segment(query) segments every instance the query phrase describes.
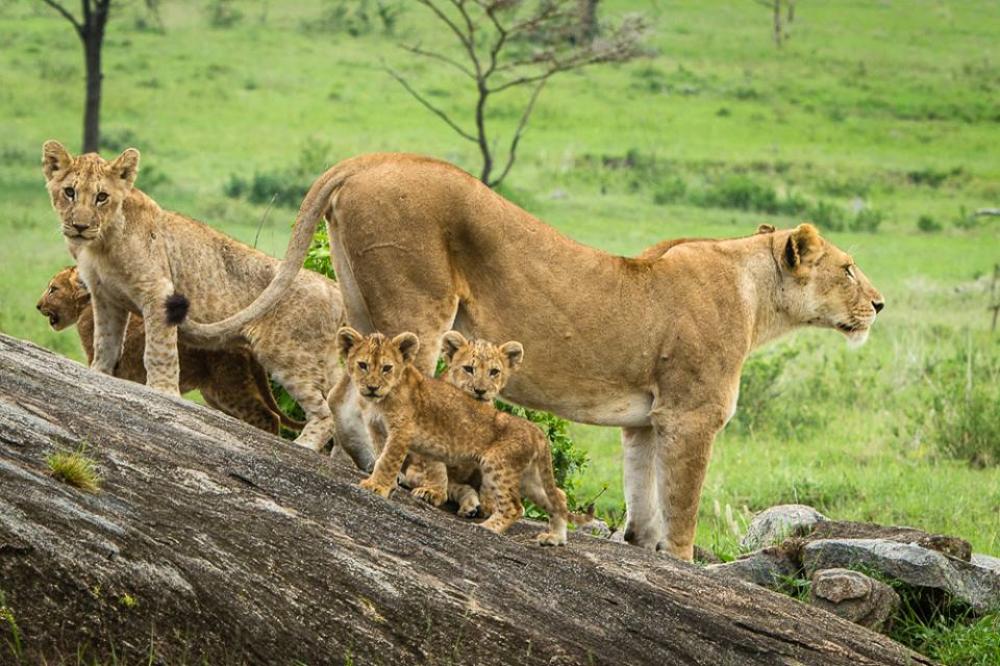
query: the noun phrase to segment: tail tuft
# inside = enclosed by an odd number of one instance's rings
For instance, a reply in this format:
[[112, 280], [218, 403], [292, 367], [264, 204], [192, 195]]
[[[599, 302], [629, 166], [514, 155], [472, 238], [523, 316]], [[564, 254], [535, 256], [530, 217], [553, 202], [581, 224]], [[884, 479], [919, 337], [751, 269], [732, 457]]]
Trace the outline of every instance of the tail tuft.
[[190, 304], [186, 296], [178, 293], [174, 293], [165, 300], [166, 321], [170, 325], [180, 325], [185, 319], [189, 310]]

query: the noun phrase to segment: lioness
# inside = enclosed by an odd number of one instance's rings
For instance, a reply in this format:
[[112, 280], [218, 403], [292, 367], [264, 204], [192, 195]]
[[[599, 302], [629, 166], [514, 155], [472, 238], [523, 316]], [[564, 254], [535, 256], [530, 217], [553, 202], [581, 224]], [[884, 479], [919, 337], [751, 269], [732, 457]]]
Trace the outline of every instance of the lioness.
[[[193, 348], [179, 341], [179, 388], [182, 393], [198, 389], [208, 405], [263, 430], [277, 434], [281, 426], [300, 432], [304, 424], [286, 416], [275, 402], [268, 377], [262, 366], [254, 360], [248, 351], [218, 351]], [[68, 267], [57, 273], [50, 281], [36, 305], [39, 312], [48, 319], [52, 329], [59, 331], [75, 325], [89, 364], [93, 357], [94, 320], [90, 294], [79, 280], [76, 267]], [[116, 377], [139, 383], [146, 383], [146, 373], [143, 363], [145, 337], [142, 318], [134, 314], [129, 316], [122, 353], [114, 373]]]
[[[91, 292], [94, 315], [94, 356], [90, 367], [112, 375], [120, 357], [129, 312], [143, 316], [145, 335], [144, 363], [148, 386], [173, 394], [179, 394], [179, 368], [176, 327], [170, 324], [170, 312], [181, 319], [190, 302], [190, 317], [214, 319], [239, 311], [273, 278], [279, 262], [198, 222], [163, 209], [133, 185], [138, 171], [139, 152], [130, 147], [110, 163], [94, 153], [74, 157], [54, 140], [43, 145], [43, 171], [53, 207], [58, 214], [68, 248], [77, 261], [80, 276]], [[342, 374], [337, 358], [336, 331], [342, 319], [342, 301], [337, 284], [308, 270], [291, 281], [287, 305], [278, 307], [263, 317], [224, 336], [185, 336], [191, 345], [219, 348], [244, 340], [255, 358], [295, 399], [306, 412], [307, 422], [295, 443], [318, 451], [332, 436], [333, 422], [326, 396]], [[369, 469], [373, 456], [367, 448], [348, 450], [360, 466]]]
[[[734, 239], [661, 243], [635, 259], [617, 256], [571, 241], [451, 164], [407, 154], [372, 154], [349, 159], [331, 168], [315, 182], [302, 204], [286, 255], [275, 279], [248, 309], [205, 328], [222, 333], [264, 314], [279, 300], [301, 265], [318, 218], [325, 215], [349, 324], [363, 331], [415, 331], [423, 344], [415, 364], [429, 374], [442, 336], [450, 327], [483, 339], [514, 338], [526, 347], [525, 363], [503, 392], [504, 398], [581, 422], [623, 426], [624, 484], [628, 510], [625, 540], [647, 548], [663, 548], [679, 558], [691, 560], [699, 496], [714, 437], [735, 411], [741, 368], [750, 351], [800, 326], [837, 329], [855, 344], [863, 342], [885, 302], [850, 256], [820, 236], [811, 224]], [[351, 423], [358, 415], [337, 409], [338, 431], [363, 433]]]
[[481, 526], [501, 534], [521, 517], [521, 493], [542, 508], [549, 514], [548, 530], [537, 537], [541, 545], [565, 545], [569, 515], [564, 494], [555, 484], [548, 440], [537, 426], [523, 419], [496, 410], [487, 403], [475, 400], [460, 389], [441, 380], [426, 376], [412, 365], [421, 343], [413, 333], [402, 333], [391, 339], [376, 332], [366, 337], [350, 327], [343, 327], [338, 334], [342, 356], [357, 392], [377, 413], [387, 428], [388, 438], [370, 477], [360, 482], [361, 486], [387, 498], [395, 486], [398, 473], [409, 451], [452, 465], [476, 464], [482, 472], [482, 502], [489, 517]]
[[[491, 404], [504, 388], [511, 374], [519, 367], [523, 357], [523, 346], [514, 340], [498, 345], [482, 340], [468, 340], [457, 331], [450, 331], [443, 336], [442, 355], [448, 365], [442, 378], [477, 400]], [[458, 515], [469, 518], [477, 516], [480, 512], [479, 487], [481, 482], [478, 468], [473, 464], [447, 466], [447, 499], [458, 504]], [[426, 487], [427, 466], [422, 459], [415, 458], [405, 467], [404, 478], [405, 484], [414, 490]]]

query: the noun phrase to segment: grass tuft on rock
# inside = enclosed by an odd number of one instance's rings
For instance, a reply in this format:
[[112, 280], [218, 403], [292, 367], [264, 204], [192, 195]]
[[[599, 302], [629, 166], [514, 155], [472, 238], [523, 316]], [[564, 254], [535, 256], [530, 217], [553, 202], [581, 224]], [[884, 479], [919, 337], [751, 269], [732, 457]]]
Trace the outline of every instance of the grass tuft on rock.
[[46, 460], [50, 473], [55, 479], [84, 491], [94, 493], [99, 492], [101, 479], [96, 470], [96, 463], [85, 455], [86, 446], [81, 446], [78, 450], [71, 452], [58, 452], [48, 456]]

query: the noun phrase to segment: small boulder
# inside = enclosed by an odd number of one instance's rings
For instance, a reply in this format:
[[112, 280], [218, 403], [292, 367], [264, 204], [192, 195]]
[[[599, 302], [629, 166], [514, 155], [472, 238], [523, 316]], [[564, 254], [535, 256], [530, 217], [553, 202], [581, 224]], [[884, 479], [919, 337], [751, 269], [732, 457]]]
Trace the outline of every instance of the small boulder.
[[914, 587], [938, 589], [967, 604], [978, 614], [1000, 608], [1000, 572], [969, 562], [965, 562], [914, 544], [878, 539], [823, 539], [806, 543], [802, 551], [802, 564], [808, 576], [817, 571], [832, 568], [867, 567]]
[[985, 569], [993, 571], [1000, 574], [1000, 558], [982, 554], [972, 554], [970, 559], [972, 564]]
[[769, 589], [780, 590], [789, 579], [795, 577], [798, 572], [799, 567], [792, 557], [781, 548], [765, 548], [730, 562], [719, 564], [713, 564], [706, 567], [705, 571], [712, 574], [727, 577], [734, 577]]
[[811, 579], [810, 603], [850, 621], [875, 631], [884, 632], [888, 630], [891, 620], [901, 603], [899, 595], [890, 587], [859, 572], [840, 568], [816, 570]]
[[810, 532], [818, 523], [827, 520], [825, 516], [811, 507], [805, 505], [790, 504], [771, 507], [754, 516], [745, 535], [740, 543], [741, 551], [754, 551], [780, 543], [789, 537], [802, 536]]

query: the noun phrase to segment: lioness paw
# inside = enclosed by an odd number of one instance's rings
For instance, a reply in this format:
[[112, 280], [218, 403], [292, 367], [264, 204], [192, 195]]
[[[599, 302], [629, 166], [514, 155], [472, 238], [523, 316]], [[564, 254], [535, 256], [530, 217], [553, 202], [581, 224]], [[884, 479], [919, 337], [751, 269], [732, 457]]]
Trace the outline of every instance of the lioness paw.
[[424, 486], [415, 488], [410, 493], [415, 497], [436, 506], [442, 505], [447, 499], [447, 493], [436, 488]]
[[383, 485], [378, 483], [370, 477], [359, 482], [360, 487], [373, 492], [385, 498], [388, 498], [392, 490], [391, 485]]

